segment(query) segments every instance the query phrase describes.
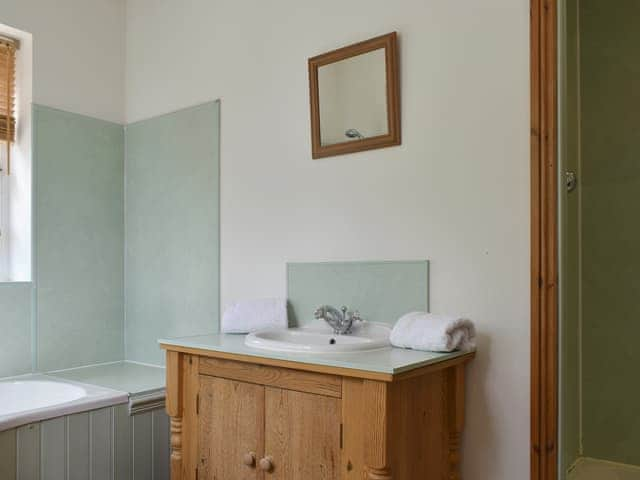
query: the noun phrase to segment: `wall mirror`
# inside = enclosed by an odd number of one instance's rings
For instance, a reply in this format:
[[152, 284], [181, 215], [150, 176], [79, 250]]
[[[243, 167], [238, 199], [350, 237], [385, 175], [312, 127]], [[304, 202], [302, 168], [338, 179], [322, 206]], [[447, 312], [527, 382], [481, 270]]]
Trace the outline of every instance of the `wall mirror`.
[[332, 51], [309, 59], [309, 71], [312, 139], [312, 158], [320, 158], [401, 144], [399, 101], [397, 46], [397, 33], [393, 32], [388, 34]]

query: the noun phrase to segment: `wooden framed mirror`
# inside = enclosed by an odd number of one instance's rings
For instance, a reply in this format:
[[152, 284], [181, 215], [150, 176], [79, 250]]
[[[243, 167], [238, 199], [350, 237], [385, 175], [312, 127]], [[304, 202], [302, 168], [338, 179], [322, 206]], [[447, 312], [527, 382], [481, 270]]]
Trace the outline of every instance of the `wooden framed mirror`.
[[312, 154], [313, 159], [397, 145], [401, 144], [400, 125], [400, 103], [398, 72], [397, 33], [393, 32], [310, 58], [308, 62], [310, 91]]

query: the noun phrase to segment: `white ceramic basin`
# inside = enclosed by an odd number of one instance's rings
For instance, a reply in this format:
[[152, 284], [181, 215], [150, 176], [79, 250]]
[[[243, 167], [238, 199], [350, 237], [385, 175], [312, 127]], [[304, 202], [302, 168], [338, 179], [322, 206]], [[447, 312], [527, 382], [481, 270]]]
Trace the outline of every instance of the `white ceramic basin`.
[[93, 385], [79, 383], [39, 374], [30, 374], [0, 381], [0, 432], [19, 426], [48, 419], [125, 403], [130, 399], [128, 393], [109, 389]]
[[249, 334], [245, 339], [245, 344], [250, 347], [274, 351], [324, 354], [325, 353], [342, 353], [368, 351], [388, 347], [389, 343], [390, 327], [385, 324], [370, 322], [359, 322], [353, 325], [352, 333], [343, 335], [336, 335], [324, 321], [319, 321], [308, 326], [286, 329], [266, 329]]

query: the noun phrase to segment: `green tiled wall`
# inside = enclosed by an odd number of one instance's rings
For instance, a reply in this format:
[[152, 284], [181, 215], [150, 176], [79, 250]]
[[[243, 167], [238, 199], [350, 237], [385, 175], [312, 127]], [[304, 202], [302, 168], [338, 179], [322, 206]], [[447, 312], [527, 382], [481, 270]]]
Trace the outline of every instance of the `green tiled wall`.
[[219, 311], [219, 102], [213, 102], [128, 125], [126, 136], [126, 359], [156, 364], [164, 362], [164, 356], [155, 339], [162, 337], [180, 336], [217, 331]]
[[41, 106], [34, 106], [34, 172], [37, 351], [37, 368], [41, 370], [61, 369], [79, 365], [122, 359], [123, 354], [123, 333], [124, 149], [124, 131], [121, 125]]

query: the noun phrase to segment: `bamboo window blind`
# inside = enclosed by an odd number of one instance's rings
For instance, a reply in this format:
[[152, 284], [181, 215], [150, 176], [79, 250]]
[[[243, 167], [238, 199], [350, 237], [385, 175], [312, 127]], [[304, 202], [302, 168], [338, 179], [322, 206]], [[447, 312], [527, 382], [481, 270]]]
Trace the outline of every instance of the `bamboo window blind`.
[[17, 44], [12, 40], [0, 37], [0, 148], [6, 148], [7, 167], [6, 170], [8, 175], [10, 173], [11, 149], [11, 144], [15, 139], [16, 122], [15, 115], [15, 68], [16, 50]]

